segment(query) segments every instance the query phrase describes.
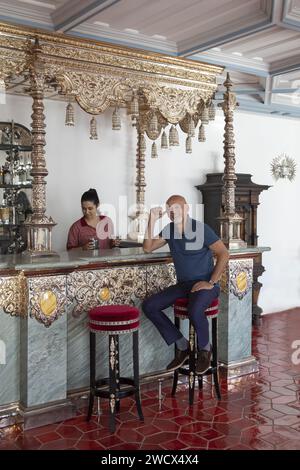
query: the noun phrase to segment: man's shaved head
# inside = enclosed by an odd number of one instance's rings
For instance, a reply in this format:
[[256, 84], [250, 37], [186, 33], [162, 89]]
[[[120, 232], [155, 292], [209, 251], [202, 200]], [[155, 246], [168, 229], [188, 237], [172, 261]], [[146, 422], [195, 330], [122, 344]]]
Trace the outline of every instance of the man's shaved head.
[[167, 205], [170, 206], [173, 204], [178, 204], [183, 205], [187, 204], [187, 203], [184, 197], [180, 195], [171, 195], [166, 202]]
[[168, 213], [170, 219], [174, 222], [178, 224], [183, 223], [186, 218], [187, 215], [189, 210], [189, 207], [184, 197], [180, 195], [171, 195], [166, 202], [167, 213]]

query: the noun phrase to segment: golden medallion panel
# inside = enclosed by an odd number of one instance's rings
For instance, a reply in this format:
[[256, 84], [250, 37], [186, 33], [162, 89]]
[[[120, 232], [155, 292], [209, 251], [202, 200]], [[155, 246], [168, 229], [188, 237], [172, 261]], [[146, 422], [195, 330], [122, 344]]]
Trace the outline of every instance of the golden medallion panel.
[[134, 267], [124, 267], [99, 270], [73, 272], [67, 276], [67, 289], [68, 301], [73, 305], [72, 312], [73, 316], [77, 317], [94, 307], [99, 305], [120, 304], [125, 304], [134, 305], [138, 300], [142, 300], [146, 295], [146, 267], [132, 266]]
[[55, 276], [39, 277], [29, 279], [29, 295], [30, 317], [35, 319], [46, 327], [51, 326], [53, 322], [66, 312], [67, 305], [66, 276], [64, 275]]
[[252, 287], [253, 275], [253, 259], [245, 259], [241, 260], [229, 260], [229, 289], [231, 293], [232, 293], [241, 300], [243, 299]]

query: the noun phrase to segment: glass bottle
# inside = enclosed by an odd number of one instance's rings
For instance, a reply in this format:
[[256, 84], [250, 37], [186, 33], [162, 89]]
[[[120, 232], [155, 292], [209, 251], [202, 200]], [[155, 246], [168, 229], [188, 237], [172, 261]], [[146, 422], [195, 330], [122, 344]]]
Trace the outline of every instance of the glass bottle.
[[5, 185], [9, 185], [12, 184], [12, 176], [8, 165], [7, 162], [4, 166], [3, 171], [3, 181]]
[[6, 201], [6, 197], [4, 195], [1, 207], [1, 211], [2, 221], [3, 224], [9, 224], [10, 220], [10, 210], [9, 206], [8, 206]]
[[15, 170], [13, 173], [13, 183], [14, 185], [18, 185], [20, 181], [19, 180], [19, 174], [18, 170]]
[[25, 163], [26, 176], [25, 181], [26, 179], [26, 184], [31, 184], [33, 179], [30, 173], [32, 168], [31, 159], [30, 155], [28, 155], [26, 160]]
[[19, 184], [23, 184], [22, 185], [26, 183], [26, 172], [24, 163], [24, 159], [23, 155], [20, 155], [18, 171], [19, 180]]

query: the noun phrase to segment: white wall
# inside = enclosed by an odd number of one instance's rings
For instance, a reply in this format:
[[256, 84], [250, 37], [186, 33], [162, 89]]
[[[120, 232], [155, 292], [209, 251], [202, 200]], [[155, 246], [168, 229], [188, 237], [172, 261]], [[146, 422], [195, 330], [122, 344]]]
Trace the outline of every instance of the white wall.
[[[261, 194], [261, 204], [258, 211], [258, 223], [259, 245], [272, 247], [272, 252], [263, 254], [263, 261], [266, 271], [262, 277], [263, 287], [259, 302], [265, 313], [291, 308], [300, 305], [300, 223], [297, 211], [297, 204], [300, 199], [300, 165], [294, 183], [282, 180], [276, 183], [272, 179], [270, 172], [270, 161], [282, 151], [299, 161], [298, 153], [300, 129], [300, 122], [286, 118], [272, 117], [240, 112], [235, 113], [236, 159], [236, 172], [253, 173], [253, 182], [274, 186]], [[80, 205], [81, 194], [92, 186], [98, 190], [102, 205], [106, 203], [114, 205], [118, 209], [118, 195], [128, 195], [130, 204], [135, 202], [135, 171], [136, 133], [124, 111], [122, 115], [122, 131], [111, 131], [111, 110], [98, 117], [99, 140], [93, 141], [89, 140], [89, 116], [76, 106], [76, 127], [64, 127], [65, 103], [47, 100], [45, 108], [47, 139], [46, 155], [49, 174], [47, 178], [47, 215], [51, 215], [58, 224], [53, 233], [54, 250], [64, 250], [68, 228], [71, 223], [81, 216]], [[194, 186], [205, 182], [205, 173], [223, 171], [223, 133], [224, 123], [221, 111], [218, 111], [216, 120], [207, 127], [207, 140], [204, 144], [193, 138], [193, 154], [185, 154], [184, 135], [179, 131], [181, 146], [170, 150], [159, 150], [159, 158], [155, 160], [150, 158], [151, 143], [147, 141], [146, 172], [146, 204], [162, 204], [171, 193], [182, 193], [192, 205], [201, 202], [201, 196]], [[16, 120], [29, 127], [31, 120], [31, 98], [7, 96], [6, 105], [0, 105], [0, 120]], [[114, 214], [109, 210], [109, 216]]]

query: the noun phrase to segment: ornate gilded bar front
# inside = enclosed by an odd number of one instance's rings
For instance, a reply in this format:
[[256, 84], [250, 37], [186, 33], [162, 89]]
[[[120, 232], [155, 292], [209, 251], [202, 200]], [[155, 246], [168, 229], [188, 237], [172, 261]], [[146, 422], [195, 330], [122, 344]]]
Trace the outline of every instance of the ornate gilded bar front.
[[[94, 306], [104, 304], [128, 304], [140, 307], [142, 300], [147, 296], [175, 282], [175, 272], [168, 253], [162, 253], [151, 256], [143, 254], [141, 249], [118, 250], [113, 256], [108, 249], [106, 257], [103, 251], [99, 257], [84, 258], [84, 252], [77, 250], [61, 255], [60, 260], [28, 263], [21, 256], [13, 257], [2, 257], [2, 267], [0, 277], [0, 304], [3, 310], [0, 316], [0, 383], [0, 408], [13, 402], [18, 402], [24, 419], [24, 427], [28, 428], [70, 417], [74, 412], [72, 402], [67, 398], [68, 393], [87, 388], [89, 384], [89, 332], [87, 326], [87, 311]], [[140, 343], [140, 371], [142, 375], [155, 374], [165, 368], [165, 363], [172, 358], [173, 348], [168, 348], [147, 319], [141, 314]], [[128, 339], [120, 342], [121, 368], [126, 374], [131, 372], [131, 343]], [[97, 353], [100, 374], [105, 375], [108, 362], [108, 346], [105, 336], [98, 343]]]
[[[28, 428], [65, 419], [73, 414], [73, 404], [67, 397], [77, 391], [85, 391], [89, 385], [89, 334], [87, 324], [87, 311], [93, 306], [113, 303], [134, 305], [140, 307], [144, 298], [176, 282], [174, 267], [169, 253], [161, 250], [151, 254], [144, 254], [141, 248], [103, 250], [98, 256], [76, 250], [61, 254], [57, 260], [28, 261], [20, 256], [3, 256], [0, 260], [0, 302], [2, 310], [0, 314], [0, 409], [11, 409], [12, 403], [20, 407], [24, 420], [24, 426]], [[257, 250], [264, 252], [264, 248], [248, 248], [244, 250], [232, 250], [228, 272], [222, 277], [221, 308], [219, 326], [219, 358], [229, 377], [254, 372], [258, 367], [251, 353], [251, 313], [252, 257]], [[152, 324], [141, 311], [140, 344], [140, 372], [143, 377], [164, 374], [166, 365], [173, 357], [173, 348], [166, 345]], [[128, 337], [120, 340], [121, 369], [123, 374], [131, 373], [131, 342]], [[106, 375], [108, 363], [108, 346], [105, 336], [98, 340], [97, 357], [100, 375]], [[172, 308], [166, 312], [173, 318]]]

